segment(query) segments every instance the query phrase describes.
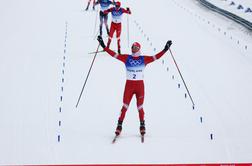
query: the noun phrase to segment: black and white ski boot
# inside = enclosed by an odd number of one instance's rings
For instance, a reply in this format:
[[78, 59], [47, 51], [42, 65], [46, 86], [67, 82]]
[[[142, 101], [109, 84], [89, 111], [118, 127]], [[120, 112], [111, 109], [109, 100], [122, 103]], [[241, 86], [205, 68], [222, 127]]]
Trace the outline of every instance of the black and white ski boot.
[[145, 121], [141, 121], [140, 124], [140, 134], [143, 135], [146, 133], [145, 125]]
[[115, 133], [117, 136], [120, 135], [120, 134], [122, 130], [122, 124], [123, 122], [122, 121], [118, 121], [118, 122]]

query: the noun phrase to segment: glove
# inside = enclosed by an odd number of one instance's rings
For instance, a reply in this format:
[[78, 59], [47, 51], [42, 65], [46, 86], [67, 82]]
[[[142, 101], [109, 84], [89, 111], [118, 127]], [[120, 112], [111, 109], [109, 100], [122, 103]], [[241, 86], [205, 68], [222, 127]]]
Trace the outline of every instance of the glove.
[[172, 45], [172, 41], [170, 40], [168, 40], [164, 48], [164, 51], [167, 51], [170, 47]]
[[103, 49], [106, 47], [103, 40], [101, 36], [99, 35], [97, 38], [98, 41]]
[[126, 9], [130, 14], [131, 12], [129, 7], [128, 7]]

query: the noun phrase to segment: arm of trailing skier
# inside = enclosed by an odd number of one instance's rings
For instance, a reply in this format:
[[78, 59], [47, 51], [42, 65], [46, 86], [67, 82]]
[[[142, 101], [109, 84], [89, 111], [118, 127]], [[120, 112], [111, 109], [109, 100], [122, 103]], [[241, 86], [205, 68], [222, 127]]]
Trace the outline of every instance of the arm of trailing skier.
[[115, 7], [115, 1], [113, 0], [114, 1], [109, 1], [110, 5], [114, 5]]
[[122, 9], [123, 14], [124, 13], [131, 14], [131, 12], [130, 8], [127, 7], [126, 10], [123, 8]]
[[144, 56], [144, 60], [146, 66], [147, 64], [152, 62], [156, 60], [161, 58], [168, 50], [172, 44], [172, 41], [168, 40], [170, 41], [167, 41], [167, 42], [164, 49], [155, 55], [153, 56]]
[[104, 50], [105, 51], [111, 56], [125, 63], [128, 57], [128, 55], [124, 54], [118, 54], [107, 47], [105, 47]]
[[104, 14], [108, 14], [110, 11], [111, 13], [113, 8], [110, 8], [106, 10], [105, 9]]

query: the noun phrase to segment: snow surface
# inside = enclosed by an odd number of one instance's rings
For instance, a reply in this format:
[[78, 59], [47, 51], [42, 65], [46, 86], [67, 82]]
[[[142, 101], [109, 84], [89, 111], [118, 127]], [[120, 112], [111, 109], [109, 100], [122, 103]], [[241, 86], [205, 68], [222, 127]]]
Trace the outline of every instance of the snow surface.
[[[121, 107], [125, 80], [125, 70], [123, 64], [104, 53], [98, 54], [88, 80], [78, 107], [75, 106], [94, 55], [88, 53], [96, 50], [98, 45], [95, 35], [98, 30], [99, 19], [97, 11], [89, 11], [85, 12], [86, 2], [81, 1], [49, 0], [38, 1], [30, 0], [10, 0], [0, 2], [1, 37], [0, 46], [0, 74], [1, 78], [0, 95], [0, 164], [49, 164], [150, 163], [201, 163], [252, 162], [252, 111], [252, 87], [252, 45], [251, 32], [234, 22], [201, 6], [197, 1], [189, 0], [159, 0], [154, 2], [143, 0], [135, 0], [122, 1], [122, 6], [129, 6], [133, 12], [131, 16], [124, 15], [121, 40], [122, 46], [122, 53], [131, 53], [128, 45], [136, 41], [142, 43], [142, 54], [153, 55], [163, 48], [167, 40], [171, 39], [173, 43], [171, 49], [181, 71], [195, 103], [194, 111], [189, 97], [185, 98], [186, 90], [168, 51], [160, 60], [148, 65], [145, 71], [145, 102], [144, 106], [147, 132], [144, 144], [140, 143], [138, 114], [136, 109], [135, 98], [132, 100], [123, 125], [123, 132], [116, 145], [111, 143]], [[116, 43], [114, 38], [111, 48], [116, 49]], [[126, 34], [129, 27], [129, 36]]]

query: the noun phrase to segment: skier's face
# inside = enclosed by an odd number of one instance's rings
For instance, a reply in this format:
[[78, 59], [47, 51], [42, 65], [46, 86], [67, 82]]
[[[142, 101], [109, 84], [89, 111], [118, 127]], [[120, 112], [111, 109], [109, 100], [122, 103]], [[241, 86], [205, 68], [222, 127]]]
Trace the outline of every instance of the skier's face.
[[121, 5], [120, 2], [116, 2], [115, 7], [117, 8], [115, 9], [119, 9]]
[[137, 46], [133, 45], [131, 49], [133, 54], [134, 53], [135, 53], [139, 51], [141, 49]]

